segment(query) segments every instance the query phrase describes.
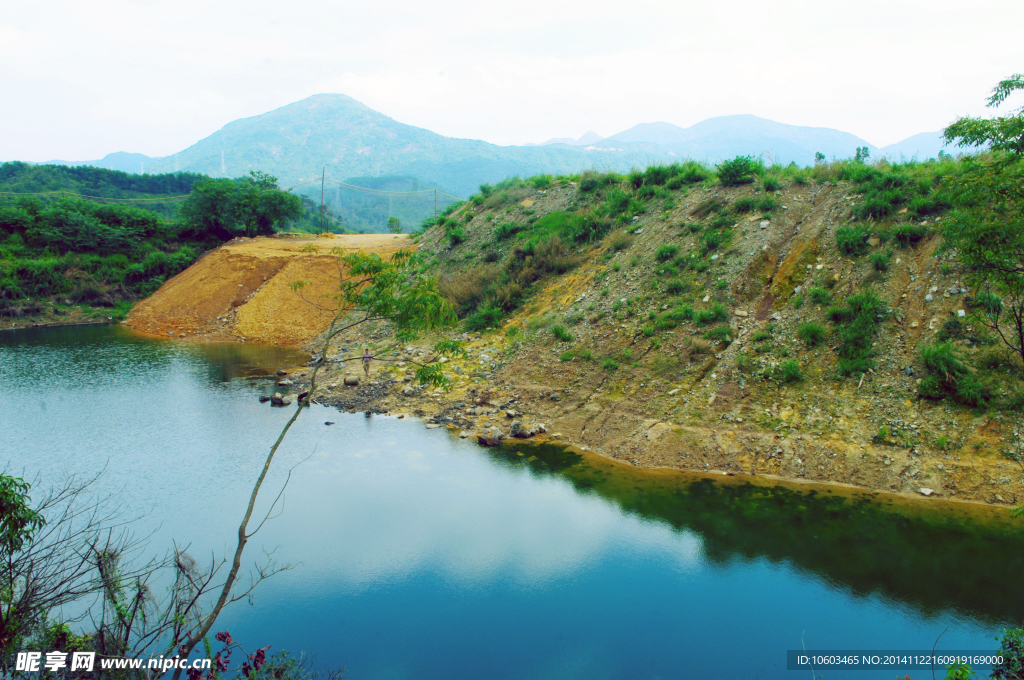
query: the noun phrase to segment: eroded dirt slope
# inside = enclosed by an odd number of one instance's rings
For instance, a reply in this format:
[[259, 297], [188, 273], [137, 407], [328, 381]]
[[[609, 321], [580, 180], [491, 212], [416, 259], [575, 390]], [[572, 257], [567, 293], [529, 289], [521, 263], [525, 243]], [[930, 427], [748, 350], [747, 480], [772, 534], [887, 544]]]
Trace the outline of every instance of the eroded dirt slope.
[[[126, 321], [129, 327], [145, 333], [215, 341], [241, 340], [288, 346], [303, 346], [326, 328], [331, 316], [315, 303], [320, 295], [335, 293], [338, 279], [338, 262], [331, 250], [339, 247], [351, 251], [375, 252], [384, 256], [411, 245], [404, 235], [369, 234], [336, 236], [329, 238], [274, 238], [236, 239], [207, 254], [190, 267], [168, 281], [151, 297], [137, 304]], [[289, 285], [296, 281], [308, 281], [301, 298]], [[309, 252], [309, 245], [317, 246], [317, 253]]]

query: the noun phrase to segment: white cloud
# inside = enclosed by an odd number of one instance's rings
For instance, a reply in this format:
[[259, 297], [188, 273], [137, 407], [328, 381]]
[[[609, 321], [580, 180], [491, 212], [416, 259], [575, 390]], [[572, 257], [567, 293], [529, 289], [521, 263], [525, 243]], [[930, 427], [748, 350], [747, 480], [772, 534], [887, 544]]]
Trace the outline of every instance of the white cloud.
[[398, 120], [448, 135], [508, 144], [579, 135], [591, 128], [608, 135], [641, 122], [662, 120], [685, 126], [715, 115], [751, 113], [783, 122], [839, 128], [881, 145], [943, 126], [962, 113], [982, 113], [984, 97], [997, 80], [1021, 69], [1016, 30], [1024, 16], [1024, 3], [984, 0], [965, 6], [951, 1], [881, 0], [824, 3], [808, 0], [771, 3], [749, 0], [730, 3], [588, 2], [445, 3], [251, 2], [97, 0], [89, 3], [7, 3], [0, 19], [0, 78], [6, 106], [0, 107], [0, 159], [96, 158], [115, 149], [162, 155], [178, 151], [236, 118], [258, 114], [320, 92], [341, 91]]

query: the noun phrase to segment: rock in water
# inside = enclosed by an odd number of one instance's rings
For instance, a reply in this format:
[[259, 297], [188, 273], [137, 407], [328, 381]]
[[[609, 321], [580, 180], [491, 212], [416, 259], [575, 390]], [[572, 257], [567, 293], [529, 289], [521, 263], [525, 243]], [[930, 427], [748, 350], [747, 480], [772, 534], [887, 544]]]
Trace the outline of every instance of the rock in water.
[[271, 397], [265, 395], [261, 395], [259, 398], [259, 403], [264, 403], [271, 400]]
[[287, 378], [283, 378], [276, 383], [278, 384], [276, 385], [284, 387], [291, 386], [295, 383], [293, 381]]
[[270, 397], [270, 401], [272, 406], [280, 406], [284, 405], [284, 396], [280, 393], [276, 392]]
[[481, 434], [477, 436], [478, 443], [484, 446], [496, 446], [500, 445], [500, 440], [497, 438], [487, 434]]

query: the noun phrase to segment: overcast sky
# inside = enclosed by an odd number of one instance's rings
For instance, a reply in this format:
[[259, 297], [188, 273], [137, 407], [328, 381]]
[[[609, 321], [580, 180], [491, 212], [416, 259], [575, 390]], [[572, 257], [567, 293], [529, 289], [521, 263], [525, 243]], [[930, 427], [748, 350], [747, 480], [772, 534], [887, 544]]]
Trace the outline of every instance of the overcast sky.
[[159, 157], [181, 150], [237, 118], [257, 115], [317, 93], [342, 92], [397, 120], [452, 136], [512, 145], [593, 131], [607, 136], [642, 122], [665, 121], [685, 127], [712, 116], [748, 113], [785, 123], [838, 128], [880, 146], [945, 126], [958, 115], [986, 113], [982, 101], [998, 80], [1024, 70], [1024, 50], [1018, 33], [1024, 20], [1024, 3], [1019, 0], [791, 0], [579, 2], [573, 0], [504, 2], [387, 2], [155, 0], [108, 0], [33, 2], [0, 1], [0, 160], [94, 159], [121, 149]]

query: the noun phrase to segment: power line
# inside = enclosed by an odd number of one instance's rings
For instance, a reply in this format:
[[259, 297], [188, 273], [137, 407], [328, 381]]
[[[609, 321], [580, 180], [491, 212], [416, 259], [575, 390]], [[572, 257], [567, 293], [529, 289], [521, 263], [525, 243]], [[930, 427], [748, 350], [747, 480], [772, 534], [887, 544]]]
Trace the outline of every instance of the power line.
[[61, 190], [56, 191], [42, 192], [0, 192], [0, 197], [40, 197], [59, 196], [64, 197], [68, 196], [100, 201], [131, 202], [169, 202], [183, 200], [188, 198], [189, 194], [156, 198], [120, 198], [101, 196], [94, 196]]
[[[464, 199], [439, 190], [431, 189], [399, 191], [391, 191], [371, 188], [352, 184], [331, 178], [331, 183], [337, 186], [376, 195], [388, 196], [411, 197], [427, 197], [435, 194], [458, 201]], [[295, 184], [287, 189], [295, 189], [310, 186], [315, 186], [315, 180], [309, 180]], [[326, 181], [323, 177], [322, 184]]]

